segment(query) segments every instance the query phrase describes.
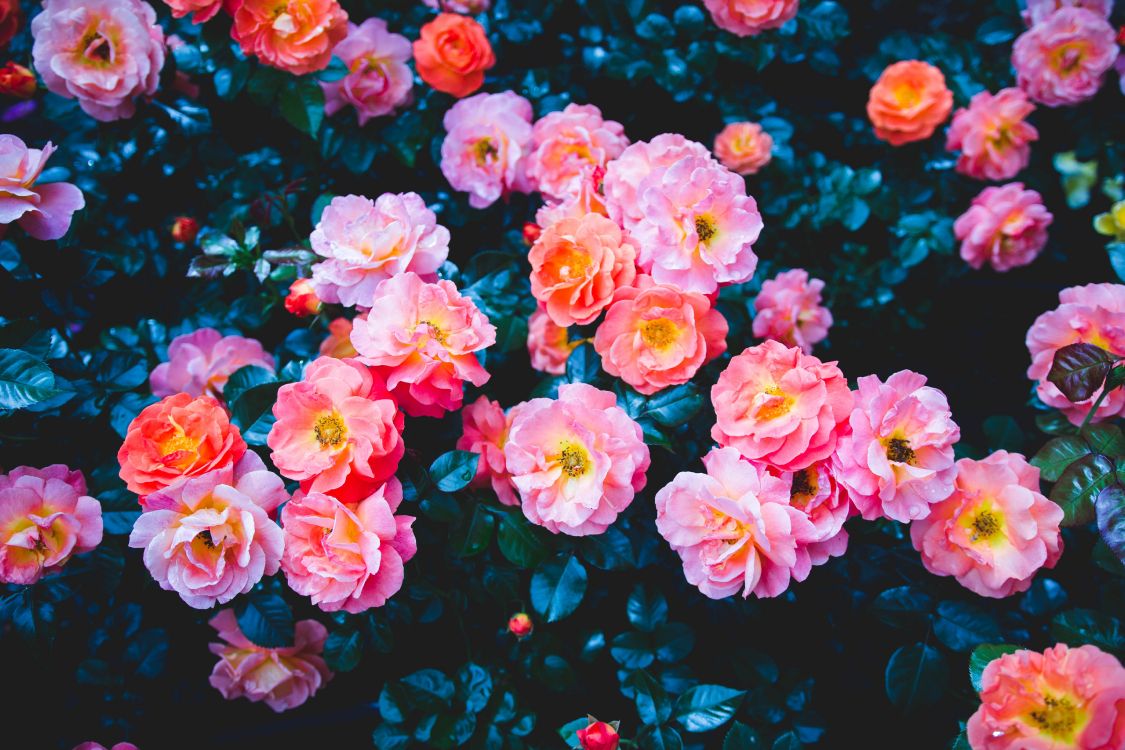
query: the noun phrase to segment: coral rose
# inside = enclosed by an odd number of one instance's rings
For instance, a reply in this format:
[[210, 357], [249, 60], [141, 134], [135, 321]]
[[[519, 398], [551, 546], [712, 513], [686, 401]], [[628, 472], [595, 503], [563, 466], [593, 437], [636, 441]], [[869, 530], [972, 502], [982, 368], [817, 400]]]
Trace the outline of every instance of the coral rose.
[[656, 136], [653, 140], [633, 143], [607, 165], [603, 186], [606, 214], [628, 230], [634, 228], [644, 217], [639, 200], [642, 182], [651, 177], [657, 179], [672, 165], [686, 158], [709, 160], [715, 167], [720, 167], [705, 146], [676, 134], [669, 133]]
[[1106, 19], [1097, 13], [1082, 7], [1067, 7], [1056, 11], [1018, 37], [1012, 48], [1012, 64], [1016, 71], [1018, 85], [1034, 100], [1050, 107], [1078, 104], [1093, 97], [1101, 85], [1105, 74], [1114, 64], [1119, 53], [1113, 28]]
[[710, 12], [715, 23], [721, 28], [742, 37], [757, 35], [764, 31], [780, 27], [796, 16], [799, 4], [798, 0], [704, 0], [704, 4]]
[[946, 120], [952, 109], [953, 95], [946, 85], [944, 76], [938, 68], [923, 61], [909, 60], [894, 63], [885, 69], [870, 92], [866, 110], [877, 137], [895, 146], [929, 138], [937, 127]]
[[73, 555], [91, 551], [101, 542], [103, 534], [102, 509], [99, 501], [88, 495], [85, 480], [81, 473], [59, 463], [40, 469], [24, 466], [18, 467], [7, 474], [0, 474], [0, 581], [8, 584], [29, 585], [46, 575], [61, 569]]
[[272, 460], [283, 476], [300, 481], [305, 492], [330, 493], [350, 502], [365, 497], [394, 474], [406, 448], [402, 439], [403, 417], [381, 378], [357, 361], [320, 357], [309, 364], [301, 382], [283, 385], [278, 391], [272, 414], [277, 418], [267, 438]]
[[318, 71], [328, 66], [335, 46], [346, 37], [348, 15], [335, 0], [242, 0], [234, 14], [231, 36], [240, 46], [244, 54], [254, 56], [267, 65], [297, 75]]
[[281, 478], [267, 470], [256, 453], [248, 450], [236, 464], [185, 480], [153, 493], [146, 498], [146, 509], [136, 521], [129, 538], [129, 547], [144, 549], [144, 564], [162, 589], [176, 591], [189, 606], [202, 610], [228, 601], [248, 591], [265, 575], [272, 575], [278, 571], [284, 543], [282, 531], [269, 515], [289, 497]]
[[173, 17], [182, 18], [190, 14], [192, 15], [191, 23], [200, 24], [212, 19], [224, 7], [224, 0], [164, 0], [165, 4], [171, 9]]
[[0, 49], [6, 48], [19, 30], [22, 25], [23, 17], [20, 7], [19, 0], [0, 0]]
[[35, 185], [55, 148], [49, 141], [42, 150], [30, 149], [18, 136], [3, 134], [0, 138], [0, 224], [4, 225], [16, 222], [31, 236], [40, 240], [55, 240], [64, 236], [70, 227], [73, 213], [85, 206], [84, 194], [72, 183], [58, 182]]
[[[542, 229], [566, 218], [581, 218], [590, 213], [608, 216], [605, 200], [602, 192], [605, 169], [599, 167], [583, 177], [569, 194], [558, 200], [547, 199], [537, 212], [535, 228], [541, 233]], [[537, 234], [529, 240], [531, 245], [538, 238]]]
[[0, 95], [8, 96], [18, 99], [29, 99], [35, 95], [37, 88], [37, 79], [30, 69], [9, 60], [0, 70]]
[[819, 565], [831, 558], [843, 555], [847, 548], [848, 534], [843, 525], [852, 513], [852, 505], [846, 493], [836, 479], [836, 469], [830, 457], [797, 472], [785, 472], [771, 471], [782, 478], [789, 487], [789, 503], [807, 516], [814, 528], [814, 534], [800, 540], [799, 544], [808, 553], [812, 565]]
[[[1085, 402], [1071, 403], [1047, 377], [1057, 350], [1067, 345], [1079, 343], [1093, 344], [1125, 360], [1125, 286], [1117, 284], [1090, 284], [1060, 290], [1058, 307], [1039, 316], [1027, 332], [1026, 343], [1032, 360], [1026, 376], [1037, 382], [1036, 393], [1045, 404], [1061, 410], [1073, 424], [1080, 425], [1101, 393], [1101, 387]], [[1125, 391], [1115, 388], [1101, 403], [1091, 421], [1100, 421], [1125, 413]]]
[[760, 461], [783, 471], [797, 471], [827, 458], [835, 450], [839, 434], [845, 426], [853, 405], [853, 396], [842, 373], [834, 362], [827, 363], [775, 341], [767, 341], [734, 356], [710, 392], [717, 420], [710, 434], [720, 446], [732, 446], [751, 461]]
[[482, 93], [456, 103], [444, 116], [443, 123], [447, 133], [441, 148], [441, 170], [453, 189], [469, 193], [469, 204], [475, 208], [484, 208], [513, 192], [531, 192], [526, 172], [526, 159], [531, 150], [532, 132], [532, 108], [530, 102], [510, 90], [499, 94]]
[[208, 680], [227, 700], [243, 697], [253, 702], [263, 701], [277, 713], [300, 706], [310, 698], [332, 678], [333, 674], [328, 668], [322, 656], [328, 633], [326, 628], [314, 620], [301, 620], [296, 623], [293, 647], [263, 648], [252, 643], [242, 632], [233, 611], [228, 609], [219, 612], [209, 623], [217, 631], [223, 643], [211, 643], [208, 649], [219, 658]]
[[564, 110], [549, 113], [534, 123], [532, 149], [527, 162], [527, 173], [533, 185], [549, 199], [563, 200], [576, 193], [582, 183], [598, 168], [604, 168], [609, 161], [619, 156], [629, 144], [622, 125], [614, 121], [603, 119], [600, 109], [596, 106], [571, 103]]
[[891, 375], [884, 384], [874, 375], [859, 378], [855, 407], [849, 418], [850, 432], [841, 437], [836, 455], [837, 477], [864, 518], [870, 520], [882, 516], [902, 523], [927, 518], [935, 504], [949, 497], [953, 491], [956, 474], [953, 446], [960, 438], [959, 426], [953, 421], [946, 396], [942, 391], [925, 385], [925, 376], [904, 369]]
[[541, 305], [530, 317], [528, 323], [528, 338], [527, 342], [531, 366], [538, 371], [558, 375], [563, 374], [570, 354], [580, 341], [569, 341], [568, 328], [556, 325]]
[[788, 483], [769, 473], [763, 465], [744, 460], [734, 448], [713, 448], [703, 459], [707, 473], [682, 472], [656, 494], [657, 530], [681, 558], [686, 579], [709, 598], [718, 599], [740, 593], [744, 598], [752, 594], [764, 598], [777, 596], [788, 588], [790, 580], [803, 581], [811, 570], [811, 558], [801, 542], [816, 537], [814, 526], [806, 515], [790, 504], [790, 490]]
[[495, 343], [496, 329], [470, 298], [461, 295], [454, 284], [446, 279], [427, 284], [415, 273], [407, 272], [380, 284], [368, 318], [354, 321], [352, 340], [361, 361], [373, 366], [382, 374], [404, 410], [411, 416], [438, 416], [462, 407], [464, 380], [480, 387], [489, 380], [489, 374], [481, 365], [475, 353]]
[[586, 727], [576, 730], [576, 734], [579, 745], [583, 750], [616, 750], [619, 743], [618, 722], [608, 723], [595, 720], [589, 716], [589, 722]]
[[763, 282], [761, 290], [753, 304], [756, 312], [753, 322], [753, 332], [756, 337], [772, 339], [790, 346], [798, 346], [805, 354], [810, 354], [815, 344], [826, 338], [833, 321], [830, 311], [821, 305], [824, 281], [810, 278], [804, 269], [793, 269], [779, 274], [774, 278]]
[[970, 746], [975, 750], [1114, 750], [1125, 746], [1125, 669], [1115, 657], [1090, 644], [1072, 648], [1060, 643], [1042, 653], [1022, 649], [997, 657], [985, 667], [981, 677], [980, 706], [968, 721], [966, 729]]
[[420, 39], [413, 41], [413, 53], [419, 76], [434, 89], [462, 98], [478, 90], [483, 84], [485, 71], [491, 68], [497, 63], [490, 44], [482, 26], [473, 19], [453, 13], [443, 12], [420, 29]]
[[1041, 494], [1039, 469], [1028, 464], [1022, 455], [999, 451], [980, 461], [965, 459], [958, 460], [954, 493], [949, 498], [933, 506], [929, 516], [910, 524], [911, 539], [927, 570], [936, 575], [952, 575], [964, 586], [982, 596], [1000, 598], [1028, 589], [1035, 574], [1040, 568], [1053, 568], [1062, 554], [1062, 541], [1059, 526], [1063, 518], [1063, 510]]
[[594, 346], [601, 358], [603, 369], [612, 376], [619, 377], [642, 394], [650, 395], [664, 388], [688, 382], [702, 365], [726, 351], [727, 322], [707, 297], [699, 293], [685, 292], [672, 285], [656, 284], [647, 276], [640, 276], [635, 286], [619, 289], [594, 337]]
[[581, 383], [560, 385], [557, 399], [537, 398], [514, 407], [511, 412], [511, 425], [504, 449], [507, 468], [520, 495], [523, 511], [528, 520], [553, 532], [576, 536], [600, 534], [608, 528], [644, 486], [650, 457], [641, 429], [616, 403], [615, 394]]
[[617, 224], [599, 214], [589, 214], [580, 219], [565, 219], [546, 228], [529, 252], [532, 294], [541, 303], [553, 322], [560, 326], [591, 323], [612, 301], [615, 291], [632, 283], [636, 275], [636, 249]]
[[325, 114], [331, 116], [347, 105], [354, 107], [361, 127], [372, 118], [390, 115], [398, 108], [410, 102], [413, 83], [413, 75], [408, 65], [411, 55], [411, 44], [406, 37], [389, 32], [385, 21], [377, 18], [368, 18], [358, 26], [349, 22], [345, 39], [335, 46], [333, 53], [348, 68], [348, 74], [340, 80], [320, 83], [325, 95]]
[[510, 420], [498, 402], [492, 401], [482, 395], [473, 403], [461, 409], [462, 433], [456, 443], [456, 449], [474, 452], [480, 455], [476, 473], [470, 484], [474, 487], [491, 488], [502, 504], [512, 506], [519, 505], [519, 500], [506, 465], [504, 450], [510, 427]]
[[135, 98], [152, 96], [156, 91], [165, 58], [164, 36], [152, 7], [141, 0], [44, 0], [42, 12], [32, 20], [31, 29], [34, 39], [33, 56], [34, 66], [48, 90], [60, 96], [77, 99], [83, 111], [101, 122], [131, 117], [135, 113]]
[[331, 321], [328, 326], [329, 334], [322, 342], [318, 350], [320, 355], [332, 357], [339, 359], [345, 359], [357, 356], [357, 352], [351, 344], [350, 336], [353, 325], [352, 321], [341, 316]]
[[223, 390], [231, 374], [245, 366], [255, 366], [273, 373], [275, 369], [275, 360], [257, 340], [235, 335], [225, 336], [213, 328], [201, 328], [187, 334], [176, 336], [168, 346], [168, 359], [153, 370], [149, 378], [153, 394], [159, 398], [185, 392], [193, 397], [209, 395], [221, 400]]
[[1039, 193], [1033, 190], [1025, 190], [1022, 183], [1012, 183], [999, 187], [987, 187], [975, 198], [971, 207], [955, 221], [954, 226], [955, 237], [961, 242], [960, 255], [973, 269], [980, 269], [986, 261], [997, 271], [1002, 272], [1031, 263], [1045, 247], [1047, 240], [1047, 227], [1053, 222], [1053, 215], [1047, 210]]
[[385, 193], [373, 202], [368, 198], [356, 195], [336, 197], [325, 208], [310, 238], [312, 249], [325, 259], [313, 266], [312, 283], [317, 295], [324, 301], [366, 308], [370, 306], [376, 289], [382, 281], [407, 271], [413, 271], [429, 281], [435, 280], [437, 271], [448, 257], [450, 234], [444, 226], [437, 224], [436, 217], [418, 194], [410, 192], [401, 194]]
[[737, 122], [726, 125], [715, 138], [714, 153], [723, 166], [740, 175], [753, 175], [770, 162], [773, 139], [758, 123], [744, 122]]
[[313, 604], [328, 612], [343, 610], [354, 614], [382, 605], [401, 588], [404, 578], [404, 564], [415, 555], [417, 547], [411, 525], [415, 519], [410, 516], [392, 515], [402, 501], [402, 488], [397, 479], [392, 478], [372, 494], [353, 505], [324, 494], [298, 492], [282, 511], [281, 518], [285, 536], [285, 550], [282, 567], [290, 587], [299, 594], [310, 596]]
[[972, 97], [968, 108], [957, 109], [947, 136], [946, 148], [951, 151], [962, 151], [955, 166], [958, 172], [977, 179], [1000, 180], [1010, 179], [1027, 166], [1030, 156], [1030, 143], [1038, 139], [1038, 131], [1024, 119], [1036, 109], [1020, 88], [1005, 88], [994, 95], [984, 90]]
[[298, 317], [305, 317], [318, 314], [322, 308], [322, 304], [313, 287], [311, 279], [305, 278], [299, 278], [290, 285], [289, 291], [284, 300], [285, 309], [290, 313]]
[[199, 476], [234, 464], [242, 458], [247, 449], [245, 442], [218, 401], [209, 396], [193, 397], [186, 393], [178, 393], [148, 406], [128, 425], [125, 441], [116, 455], [120, 465], [120, 476], [126, 483], [129, 490], [141, 496], [143, 506], [144, 497], [184, 478]]

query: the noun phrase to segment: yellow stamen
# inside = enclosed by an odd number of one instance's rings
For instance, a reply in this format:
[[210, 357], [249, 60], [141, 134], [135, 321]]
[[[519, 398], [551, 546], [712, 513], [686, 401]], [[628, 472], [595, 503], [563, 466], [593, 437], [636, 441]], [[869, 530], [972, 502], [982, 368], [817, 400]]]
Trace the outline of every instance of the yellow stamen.
[[712, 216], [703, 214], [695, 217], [694, 223], [698, 239], [700, 243], [707, 243], [717, 234], [717, 226]]
[[318, 417], [314, 427], [314, 434], [321, 446], [338, 446], [346, 440], [346, 429], [342, 420], [336, 413]]
[[659, 318], [646, 321], [640, 327], [641, 339], [650, 347], [660, 349], [666, 348], [674, 342], [677, 336], [678, 328], [674, 323], [666, 318]]
[[767, 403], [758, 408], [756, 418], [760, 421], [769, 421], [784, 415], [788, 413], [795, 402], [794, 398], [781, 390], [775, 385], [771, 385], [765, 389], [764, 393], [770, 396], [776, 397], [780, 397], [780, 400], [772, 399]]
[[1044, 734], [1068, 745], [1073, 742], [1082, 716], [1080, 711], [1068, 697], [1057, 697], [1049, 695], [1044, 695], [1042, 708], [1031, 710], [1027, 715], [1028, 723], [1037, 728]]
[[883, 442], [886, 449], [886, 455], [888, 459], [893, 462], [911, 464], [917, 456], [906, 438], [894, 437]]
[[582, 446], [571, 443], [564, 443], [561, 450], [556, 459], [565, 475], [571, 478], [577, 478], [586, 474], [590, 469], [590, 456]]
[[791, 494], [791, 503], [794, 507], [802, 508], [810, 502], [818, 493], [817, 471], [811, 467], [794, 473], [792, 481]]
[[475, 160], [478, 166], [484, 167], [490, 159], [495, 159], [499, 153], [498, 149], [491, 138], [483, 138], [475, 142], [472, 148]]

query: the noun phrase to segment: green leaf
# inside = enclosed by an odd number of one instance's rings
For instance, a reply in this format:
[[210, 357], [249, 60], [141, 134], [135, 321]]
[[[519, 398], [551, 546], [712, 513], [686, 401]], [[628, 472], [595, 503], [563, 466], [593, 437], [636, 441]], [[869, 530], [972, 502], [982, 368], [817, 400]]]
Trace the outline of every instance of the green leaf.
[[487, 548], [492, 538], [496, 523], [493, 514], [484, 505], [478, 504], [475, 508], [469, 522], [464, 528], [464, 535], [458, 539], [457, 547], [459, 556], [472, 556], [478, 554]]
[[742, 691], [718, 685], [704, 684], [693, 687], [679, 697], [676, 703], [674, 712], [676, 720], [689, 732], [706, 732], [720, 727], [734, 716], [746, 693]]
[[239, 393], [236, 401], [232, 402], [228, 401], [228, 406], [231, 410], [232, 420], [241, 430], [244, 438], [249, 445], [265, 445], [270, 431], [275, 421], [272, 409], [277, 400], [277, 394], [283, 383], [279, 382], [268, 382], [247, 389]]
[[347, 672], [353, 670], [359, 663], [363, 655], [364, 640], [362, 632], [352, 627], [345, 626], [329, 634], [324, 647], [324, 657], [330, 669], [337, 672]]
[[935, 703], [943, 696], [948, 677], [948, 669], [942, 654], [932, 647], [921, 643], [916, 643], [898, 648], [888, 662], [885, 673], [885, 688], [889, 699], [895, 707], [907, 713]]
[[47, 400], [56, 396], [61, 392], [55, 388], [55, 376], [47, 365], [35, 357], [20, 350], [12, 349], [0, 349], [0, 409], [21, 409]]
[[1074, 403], [1082, 402], [1092, 397], [1102, 385], [1116, 359], [1114, 355], [1092, 344], [1077, 343], [1063, 347], [1056, 351], [1047, 379], [1057, 387], [1067, 399]]
[[583, 342], [570, 353], [566, 363], [566, 380], [570, 383], [592, 383], [597, 377], [601, 369], [601, 359], [590, 342]]
[[645, 668], [655, 661], [655, 655], [649, 635], [645, 633], [636, 631], [628, 631], [614, 637], [611, 643], [610, 653], [614, 660], [626, 668], [632, 669]]
[[1085, 441], [1077, 437], [1068, 435], [1054, 438], [1044, 445], [1029, 462], [1040, 469], [1042, 478], [1047, 481], [1056, 482], [1069, 465], [1091, 452], [1089, 447]]
[[1072, 646], [1091, 644], [1107, 651], [1121, 652], [1125, 647], [1125, 634], [1122, 633], [1120, 621], [1111, 615], [1091, 609], [1073, 609], [1059, 614], [1052, 620], [1051, 633], [1056, 639]]
[[657, 725], [665, 723], [671, 717], [672, 705], [663, 686], [647, 672], [641, 668], [632, 672], [626, 680], [625, 685], [633, 689], [638, 715], [643, 723], [647, 725]]
[[236, 402], [243, 393], [257, 386], [278, 381], [276, 375], [263, 367], [250, 365], [241, 368], [232, 373], [223, 389], [223, 399], [229, 404]]
[[558, 735], [567, 743], [568, 747], [575, 748], [579, 748], [581, 744], [577, 736], [577, 731], [587, 727], [590, 722], [588, 717], [583, 717], [569, 722], [561, 727], [557, 731]]
[[902, 586], [886, 590], [879, 594], [871, 605], [873, 614], [883, 622], [894, 627], [908, 627], [919, 626], [927, 621], [933, 608], [933, 600], [927, 593], [911, 586]]
[[103, 527], [105, 533], [111, 535], [127, 535], [131, 533], [134, 524], [141, 514], [141, 510], [114, 510], [112, 511], [103, 511], [102, 515]]
[[646, 403], [642, 415], [649, 417], [659, 424], [666, 426], [676, 426], [684, 424], [698, 412], [704, 402], [704, 398], [698, 391], [695, 386], [689, 383], [661, 391], [649, 398]]
[[1003, 655], [1016, 651], [1020, 647], [1010, 644], [983, 644], [976, 647], [971, 654], [969, 664], [970, 679], [973, 689], [978, 692], [982, 689], [981, 682], [982, 673], [989, 663]]
[[507, 512], [500, 518], [497, 534], [498, 545], [502, 554], [515, 565], [522, 568], [533, 567], [543, 560], [547, 553], [547, 549], [523, 516], [513, 512]]
[[312, 77], [302, 77], [282, 88], [279, 99], [280, 112], [287, 121], [299, 130], [310, 135], [315, 135], [319, 129], [324, 116], [324, 97], [323, 90]]
[[772, 746], [772, 750], [800, 750], [803, 746], [795, 732], [791, 731], [787, 731], [776, 739]]
[[951, 750], [972, 750], [971, 746], [969, 743], [966, 732], [962, 731], [955, 739], [950, 749]]
[[1103, 456], [1091, 454], [1072, 463], [1064, 472], [1051, 490], [1050, 499], [1061, 507], [1064, 512], [1063, 526], [1068, 526], [1084, 524], [1093, 521], [1095, 517], [1094, 498], [1115, 479], [1115, 469], [1113, 463]]
[[536, 612], [545, 617], [548, 622], [555, 622], [568, 616], [579, 606], [585, 593], [587, 584], [587, 571], [572, 554], [563, 559], [556, 559], [544, 562], [537, 569], [532, 577], [530, 591], [532, 605]]
[[480, 458], [479, 454], [472, 452], [460, 450], [454, 450], [445, 453], [437, 458], [430, 467], [431, 478], [439, 489], [445, 492], [454, 492], [467, 486], [475, 476]]
[[1017, 452], [1022, 449], [1024, 441], [1023, 431], [1015, 419], [1009, 416], [992, 416], [985, 419], [983, 423], [983, 430], [988, 442], [988, 447], [992, 450], [1004, 450]]
[[1095, 503], [1097, 524], [1101, 538], [1107, 546], [1121, 562], [1125, 563], [1125, 489], [1119, 484], [1113, 484], [1102, 490], [1098, 495]]
[[1080, 431], [1080, 436], [1086, 439], [1094, 452], [1100, 453], [1109, 457], [1119, 457], [1125, 455], [1125, 435], [1117, 425], [1101, 423], [1088, 425]]
[[253, 592], [241, 598], [235, 608], [238, 623], [244, 635], [257, 646], [267, 648], [284, 647], [294, 645], [294, 618], [291, 609], [282, 597], [276, 594]]
[[484, 710], [491, 697], [493, 689], [492, 677], [486, 669], [476, 664], [469, 663], [460, 668], [457, 674], [457, 695], [469, 713], [476, 714]]
[[994, 615], [978, 606], [964, 602], [944, 601], [938, 604], [934, 630], [939, 640], [952, 650], [962, 652], [969, 651], [978, 645], [988, 642], [995, 642], [1001, 638], [1000, 626]]
[[634, 589], [627, 601], [626, 609], [627, 617], [633, 626], [642, 631], [651, 632], [667, 622], [668, 610], [667, 602], [662, 593], [643, 584], [639, 584]]
[[722, 750], [762, 750], [761, 739], [755, 730], [737, 720], [732, 723], [723, 740]]
[[695, 635], [691, 627], [682, 623], [669, 623], [658, 627], [652, 632], [652, 642], [656, 650], [657, 658], [665, 662], [674, 662], [684, 658], [690, 653], [694, 646]]
[[649, 726], [638, 736], [637, 745], [645, 750], [683, 750], [683, 739], [677, 730], [668, 726]]

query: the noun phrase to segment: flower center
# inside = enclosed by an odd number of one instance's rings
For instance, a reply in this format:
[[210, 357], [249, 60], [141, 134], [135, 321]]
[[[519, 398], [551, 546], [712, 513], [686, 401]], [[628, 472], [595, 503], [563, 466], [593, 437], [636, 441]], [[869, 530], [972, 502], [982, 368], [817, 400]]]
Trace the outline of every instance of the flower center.
[[114, 54], [113, 46], [110, 40], [95, 27], [88, 30], [83, 36], [78, 46], [80, 56], [86, 60], [99, 66], [103, 66], [113, 62]]
[[642, 339], [649, 347], [660, 349], [668, 347], [676, 339], [677, 328], [668, 318], [659, 318], [646, 321], [641, 325], [640, 331]]
[[921, 98], [919, 90], [915, 86], [908, 84], [902, 84], [895, 87], [893, 94], [897, 104], [903, 108], [907, 108], [912, 107], [918, 103]]
[[571, 443], [564, 443], [557, 459], [564, 474], [571, 478], [577, 478], [586, 474], [590, 468], [590, 456], [582, 446]]
[[314, 428], [314, 433], [317, 440], [321, 446], [337, 446], [344, 442], [346, 435], [346, 429], [341, 419], [336, 413], [323, 416], [317, 419]]
[[916, 455], [906, 438], [892, 438], [885, 442], [887, 460], [900, 463], [910, 463], [915, 460]]
[[975, 542], [979, 540], [988, 540], [995, 536], [1000, 530], [1001, 526], [997, 515], [986, 509], [980, 511], [974, 518], [971, 524], [973, 531], [971, 541]]
[[792, 480], [791, 495], [791, 504], [795, 507], [802, 508], [817, 495], [818, 487], [816, 470], [810, 467], [794, 473]]
[[765, 389], [764, 393], [771, 397], [757, 409], [756, 418], [761, 421], [769, 421], [784, 415], [788, 413], [794, 403], [794, 399], [775, 385], [771, 385]]
[[713, 217], [706, 214], [695, 216], [694, 224], [698, 239], [700, 243], [707, 243], [717, 234], [717, 227]]
[[1030, 711], [1027, 716], [1031, 724], [1039, 729], [1042, 733], [1069, 744], [1073, 739], [1080, 719], [1079, 710], [1068, 697], [1056, 697], [1045, 694], [1042, 707]]
[[198, 539], [209, 549], [214, 549], [216, 546], [214, 539], [208, 529], [199, 533], [195, 538]]
[[445, 346], [447, 339], [447, 333], [440, 327], [429, 320], [421, 320], [420, 325], [428, 326], [430, 337], [441, 345]]
[[1067, 44], [1062, 46], [1056, 51], [1052, 57], [1052, 66], [1059, 74], [1069, 74], [1075, 71], [1081, 64], [1085, 51], [1085, 45], [1081, 43], [1075, 44]]
[[592, 260], [588, 254], [568, 246], [553, 255], [549, 262], [555, 277], [561, 280], [566, 280], [585, 277]]
[[478, 166], [482, 167], [486, 165], [488, 161], [496, 158], [499, 152], [497, 147], [491, 138], [483, 138], [476, 141], [472, 148], [474, 158]]

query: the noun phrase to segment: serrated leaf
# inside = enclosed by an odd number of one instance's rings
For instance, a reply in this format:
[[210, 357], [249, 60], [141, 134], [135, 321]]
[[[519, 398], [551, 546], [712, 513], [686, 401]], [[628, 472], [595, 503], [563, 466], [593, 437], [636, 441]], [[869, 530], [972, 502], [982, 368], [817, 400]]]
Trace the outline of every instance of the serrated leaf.
[[970, 679], [973, 689], [978, 692], [982, 689], [981, 682], [982, 673], [989, 663], [1003, 655], [1016, 651], [1020, 647], [1010, 644], [983, 644], [976, 647], [970, 655], [969, 667]]
[[1046, 379], [1057, 387], [1067, 399], [1074, 403], [1082, 402], [1092, 397], [1102, 385], [1116, 359], [1114, 355], [1092, 344], [1078, 343], [1063, 347], [1056, 351]]
[[1061, 507], [1064, 512], [1063, 526], [1069, 526], [1083, 524], [1093, 521], [1095, 517], [1094, 498], [1115, 479], [1115, 469], [1113, 463], [1103, 456], [1090, 454], [1072, 463], [1064, 472], [1051, 490], [1050, 499]]
[[1053, 482], [1057, 481], [1067, 467], [1075, 461], [1092, 452], [1085, 441], [1075, 436], [1059, 436], [1047, 442], [1029, 462], [1040, 469], [1042, 478], [1047, 481]]

